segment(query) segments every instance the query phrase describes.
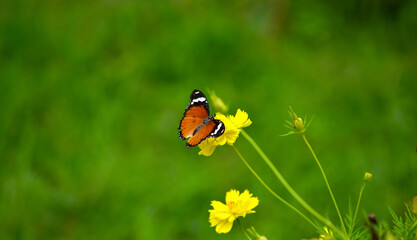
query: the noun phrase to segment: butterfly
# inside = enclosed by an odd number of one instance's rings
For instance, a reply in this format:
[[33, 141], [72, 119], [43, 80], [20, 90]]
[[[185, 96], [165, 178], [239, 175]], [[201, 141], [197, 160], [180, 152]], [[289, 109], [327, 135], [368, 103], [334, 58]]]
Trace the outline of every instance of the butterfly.
[[214, 119], [214, 116], [210, 115], [209, 105], [207, 99], [203, 93], [198, 90], [194, 90], [191, 94], [189, 103], [185, 111], [178, 127], [179, 131], [179, 137], [183, 140], [189, 138], [187, 142], [186, 141], [186, 146], [190, 148], [196, 146], [204, 140], [210, 137], [219, 137], [224, 133], [225, 129], [224, 123], [222, 121]]

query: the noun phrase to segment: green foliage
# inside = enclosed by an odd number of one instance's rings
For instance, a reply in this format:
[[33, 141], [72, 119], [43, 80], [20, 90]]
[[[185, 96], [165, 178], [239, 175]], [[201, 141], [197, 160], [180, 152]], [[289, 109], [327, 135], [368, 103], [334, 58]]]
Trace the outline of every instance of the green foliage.
[[364, 227], [362, 221], [358, 222], [353, 222], [354, 214], [354, 207], [349, 202], [349, 210], [345, 217], [345, 223], [347, 227], [348, 225], [348, 232], [352, 233], [350, 235], [352, 240], [362, 240], [369, 239], [369, 234], [368, 230]]
[[393, 218], [393, 222], [394, 226], [392, 228], [392, 232], [400, 239], [409, 240], [413, 240], [417, 239], [417, 219], [414, 213], [412, 213], [407, 205], [406, 204], [407, 209], [405, 212], [404, 217], [400, 216], [397, 216], [395, 212], [390, 207], [389, 210]]

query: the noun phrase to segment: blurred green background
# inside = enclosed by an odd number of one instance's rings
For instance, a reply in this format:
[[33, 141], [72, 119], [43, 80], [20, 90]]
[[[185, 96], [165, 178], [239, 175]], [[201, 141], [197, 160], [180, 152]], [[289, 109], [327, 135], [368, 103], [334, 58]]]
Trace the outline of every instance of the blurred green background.
[[[210, 200], [224, 201], [225, 193], [231, 189], [249, 190], [261, 199], [255, 213], [240, 221], [247, 227], [252, 225], [269, 239], [299, 239], [317, 236], [315, 230], [266, 191], [242, 163], [230, 146], [219, 147], [211, 157], [197, 156], [198, 149], [187, 149], [177, 134], [177, 128], [192, 89], [213, 90], [229, 105], [231, 114], [240, 108], [248, 112], [253, 124], [246, 130], [258, 143], [300, 195], [321, 213], [339, 222], [318, 168], [299, 136], [279, 137], [288, 131], [284, 126], [289, 104], [301, 116], [316, 116], [306, 134], [324, 167], [342, 212], [347, 213], [349, 200], [356, 202], [364, 171], [373, 172], [374, 178], [365, 191], [359, 219], [362, 225], [364, 213], [375, 213], [378, 219], [390, 222], [387, 206], [391, 206], [399, 214], [404, 211], [404, 203], [417, 194], [417, 134], [417, 2], [388, 0], [352, 1], [265, 0], [199, 1], [180, 0], [156, 1], [103, 0], [99, 1], [5, 1], [0, 4], [0, 237], [4, 239], [244, 239], [238, 227], [225, 235], [218, 235], [208, 224]], [[298, 206], [243, 137], [239, 137], [235, 145], [272, 187], [290, 202]]]

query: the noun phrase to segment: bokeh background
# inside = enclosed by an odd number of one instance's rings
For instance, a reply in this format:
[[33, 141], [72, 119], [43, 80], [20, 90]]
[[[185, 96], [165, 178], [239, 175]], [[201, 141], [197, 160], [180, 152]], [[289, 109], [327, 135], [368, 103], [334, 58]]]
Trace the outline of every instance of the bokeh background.
[[[299, 194], [316, 209], [337, 223], [337, 217], [318, 168], [299, 136], [279, 137], [288, 131], [284, 126], [289, 105], [301, 116], [315, 117], [306, 134], [324, 167], [342, 212], [347, 214], [349, 203], [356, 201], [365, 171], [373, 172], [374, 178], [365, 191], [359, 217], [360, 225], [367, 213], [375, 213], [378, 219], [391, 222], [387, 207], [391, 206], [398, 214], [404, 211], [404, 203], [417, 194], [417, 105], [417, 2], [388, 0], [352, 1], [265, 0], [199, 1], [182, 0], [160, 1], [99, 0], [91, 1], [32, 1], [6, 0], [0, 4], [0, 237], [7, 239], [244, 239], [238, 227], [225, 235], [218, 235], [208, 224], [210, 200], [223, 200], [229, 189], [249, 190], [261, 199], [255, 213], [241, 220], [245, 227], [253, 226], [270, 239], [299, 239], [317, 236], [315, 230], [266, 191], [242, 163], [230, 146], [219, 147], [211, 157], [198, 156], [198, 149], [187, 149], [177, 134], [177, 128], [192, 89], [213, 90], [229, 105], [231, 114], [240, 108], [248, 112], [253, 124], [246, 130], [264, 150]], [[243, 137], [234, 144], [272, 187], [290, 202], [298, 206]]]

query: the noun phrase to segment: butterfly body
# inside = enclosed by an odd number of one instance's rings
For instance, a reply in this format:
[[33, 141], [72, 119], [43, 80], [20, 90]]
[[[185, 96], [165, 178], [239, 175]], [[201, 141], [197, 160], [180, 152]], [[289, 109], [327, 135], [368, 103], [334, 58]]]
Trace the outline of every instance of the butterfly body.
[[207, 138], [212, 137], [218, 137], [222, 135], [225, 130], [224, 123], [219, 120], [214, 119], [214, 116], [210, 115], [209, 105], [207, 99], [203, 93], [198, 90], [194, 90], [191, 94], [189, 103], [184, 113], [179, 125], [179, 137], [183, 140], [189, 138], [186, 144], [188, 148], [196, 146], [200, 143]]

